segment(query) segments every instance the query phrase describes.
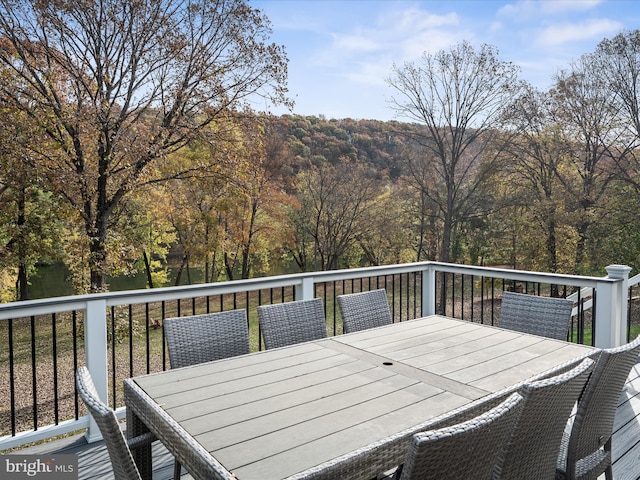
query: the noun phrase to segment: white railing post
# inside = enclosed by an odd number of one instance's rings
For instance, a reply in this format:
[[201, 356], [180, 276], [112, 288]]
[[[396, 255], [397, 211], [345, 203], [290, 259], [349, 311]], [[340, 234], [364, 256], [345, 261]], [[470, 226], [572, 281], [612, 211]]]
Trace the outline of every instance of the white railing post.
[[627, 336], [627, 319], [628, 303], [629, 281], [629, 275], [632, 269], [631, 267], [624, 265], [611, 265], [606, 267], [607, 274], [609, 279], [621, 280], [621, 282], [617, 282], [616, 285], [618, 289], [617, 296], [618, 296], [617, 303], [618, 311], [616, 336], [617, 342], [616, 346], [622, 345], [628, 341]]
[[[84, 325], [86, 366], [91, 374], [98, 396], [104, 403], [108, 404], [108, 372], [107, 361], [108, 357], [107, 348], [107, 307], [106, 300], [95, 300], [87, 302], [85, 312]], [[89, 418], [89, 423], [87, 431], [85, 435], [88, 443], [96, 441], [102, 438], [98, 427], [93, 418]]]
[[422, 305], [422, 316], [434, 315], [436, 312], [436, 272], [434, 264], [428, 264], [424, 270], [422, 270], [422, 296], [423, 300]]
[[315, 282], [314, 277], [304, 277], [301, 284], [296, 285], [296, 300], [309, 300], [314, 298], [314, 288]]

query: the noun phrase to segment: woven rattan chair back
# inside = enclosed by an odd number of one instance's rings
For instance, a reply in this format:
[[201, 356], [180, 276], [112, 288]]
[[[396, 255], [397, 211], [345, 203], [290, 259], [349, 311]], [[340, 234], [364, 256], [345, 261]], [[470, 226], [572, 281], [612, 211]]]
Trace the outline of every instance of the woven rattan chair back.
[[246, 311], [243, 309], [238, 309], [214, 313], [164, 319], [164, 331], [167, 342], [170, 361], [172, 369], [250, 353], [249, 338]]
[[526, 333], [562, 340], [567, 339], [570, 324], [573, 302], [567, 299], [536, 296], [503, 291], [501, 310], [498, 322], [499, 327]]
[[525, 383], [519, 392], [524, 398], [524, 407], [507, 445], [503, 457], [497, 466], [494, 478], [506, 480], [526, 480], [551, 479], [555, 477], [556, 460], [565, 427], [574, 406], [594, 366], [594, 361], [587, 358], [574, 368], [568, 371], [546, 379]]
[[522, 406], [522, 398], [518, 393], [514, 393], [496, 407], [470, 420], [441, 429], [422, 432], [413, 436], [400, 476], [400, 480], [421, 480], [425, 479], [454, 480], [485, 480], [490, 478], [496, 463], [500, 457], [505, 443], [514, 427], [520, 414]]
[[76, 382], [79, 395], [98, 426], [103, 437], [113, 468], [115, 480], [132, 480], [141, 478], [126, 440], [113, 410], [103, 403], [99, 398], [89, 371], [86, 367], [79, 367], [76, 372]]
[[270, 349], [327, 337], [326, 323], [322, 299], [303, 300], [269, 305], [258, 306], [257, 310], [265, 348]]
[[387, 325], [392, 323], [392, 318], [385, 289], [378, 289], [369, 291], [337, 296], [337, 301], [343, 321], [343, 329], [344, 333], [349, 333], [366, 329]]
[[640, 351], [640, 335], [635, 340], [620, 347], [603, 350], [579, 400], [576, 413], [573, 419], [571, 429], [566, 431], [562, 443], [556, 471], [557, 478], [565, 479], [596, 479], [604, 472], [607, 480], [611, 480], [613, 476], [611, 465], [611, 440], [615, 416], [620, 396], [630, 371], [637, 362]]
[[[227, 311], [205, 314], [170, 318], [164, 319], [163, 326], [168, 348], [169, 357], [172, 368], [179, 368], [250, 353], [249, 337], [246, 310], [242, 309], [236, 309]], [[181, 471], [181, 464], [176, 461], [174, 467], [174, 479], [180, 477]]]

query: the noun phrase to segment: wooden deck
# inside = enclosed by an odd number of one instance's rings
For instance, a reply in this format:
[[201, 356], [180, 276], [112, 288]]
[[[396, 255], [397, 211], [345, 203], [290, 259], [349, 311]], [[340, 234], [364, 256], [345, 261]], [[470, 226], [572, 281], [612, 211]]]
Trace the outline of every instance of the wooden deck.
[[[613, 440], [613, 471], [615, 480], [640, 480], [640, 362], [632, 370], [620, 399], [616, 417], [615, 428]], [[19, 453], [30, 454], [47, 453], [76, 453], [79, 457], [79, 480], [100, 479], [113, 479], [110, 462], [104, 446], [102, 442], [87, 444], [83, 436], [77, 436], [50, 442], [34, 447], [23, 449]], [[170, 480], [173, 475], [173, 459], [162, 445], [157, 442], [153, 446], [154, 480]], [[192, 478], [183, 471], [183, 479]]]

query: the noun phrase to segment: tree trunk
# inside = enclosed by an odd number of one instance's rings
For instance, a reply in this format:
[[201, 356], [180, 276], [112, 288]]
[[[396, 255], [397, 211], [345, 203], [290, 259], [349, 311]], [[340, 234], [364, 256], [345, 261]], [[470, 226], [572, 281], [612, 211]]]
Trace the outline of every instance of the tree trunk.
[[143, 257], [145, 266], [145, 270], [147, 278], [147, 280], [149, 288], [154, 288], [151, 269], [150, 265], [149, 258], [146, 251], [143, 251]]
[[[27, 266], [26, 253], [23, 246], [18, 245], [19, 259], [18, 274], [16, 288], [16, 298], [21, 301], [28, 300], [28, 270]], [[26, 223], [26, 216], [25, 212], [26, 208], [26, 194], [25, 189], [23, 186], [18, 197], [18, 214], [17, 223], [18, 231], [22, 232]], [[18, 234], [23, 236], [23, 233]]]
[[187, 259], [187, 258], [186, 254], [182, 259], [180, 266], [176, 274], [176, 278], [174, 284], [176, 287], [180, 284], [182, 273], [185, 267]]
[[577, 227], [577, 235], [578, 237], [576, 245], [575, 264], [575, 269], [576, 273], [579, 273], [583, 263], [585, 254], [587, 233], [589, 226], [589, 222], [580, 222]]
[[184, 258], [186, 258], [186, 265], [187, 279], [187, 283], [188, 285], [192, 285], [191, 273], [190, 268], [189, 256], [188, 255]]
[[428, 260], [428, 256], [426, 253], [425, 243], [426, 241], [425, 237], [426, 235], [426, 226], [425, 213], [426, 209], [425, 204], [425, 197], [424, 192], [421, 192], [420, 215], [419, 238], [419, 242], [416, 261], [419, 262], [422, 260], [422, 254], [425, 253], [426, 260]]
[[105, 232], [94, 237], [90, 238], [89, 248], [90, 254], [89, 266], [90, 270], [90, 292], [95, 293], [106, 291], [106, 280], [104, 270], [107, 258], [107, 254], [105, 246], [106, 234], [106, 228]]
[[[451, 244], [453, 224], [453, 199], [449, 197], [448, 202], [447, 209], [444, 216], [443, 235], [441, 247], [440, 252], [439, 261], [444, 262], [449, 262], [451, 257]], [[451, 197], [451, 194], [448, 195]]]
[[230, 261], [229, 256], [225, 251], [224, 256], [224, 262], [225, 270], [228, 280], [233, 280], [233, 266], [232, 268]]

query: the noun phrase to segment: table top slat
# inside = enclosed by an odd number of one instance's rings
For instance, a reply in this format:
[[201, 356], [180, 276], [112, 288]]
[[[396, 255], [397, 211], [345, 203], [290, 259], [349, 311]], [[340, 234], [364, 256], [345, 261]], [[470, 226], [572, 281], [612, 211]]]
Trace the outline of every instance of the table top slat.
[[[315, 387], [301, 388], [288, 394], [269, 398], [239, 407], [222, 411], [219, 415], [196, 418], [182, 423], [194, 436], [208, 431], [215, 432], [226, 428], [237, 431], [241, 424], [250, 425], [253, 436], [263, 429], [277, 429], [286, 424], [301, 422], [309, 418], [314, 418], [361, 402], [397, 391], [404, 391], [413, 385], [418, 384], [416, 380], [394, 374], [387, 371], [384, 378], [380, 377], [376, 380], [362, 376], [357, 376], [348, 382], [336, 382]], [[234, 433], [220, 432], [225, 441], [230, 441]], [[424, 389], [430, 388], [434, 394], [442, 391], [433, 387], [420, 384]], [[174, 412], [167, 410], [172, 416]]]
[[[422, 401], [425, 393], [430, 395], [431, 391], [423, 392], [425, 385], [415, 384], [404, 389], [387, 392], [365, 399], [359, 398], [360, 402], [312, 417], [306, 420], [298, 422], [285, 416], [279, 419], [287, 423], [280, 423], [277, 430], [265, 433], [252, 431], [247, 424], [245, 434], [247, 438], [242, 441], [243, 449], [239, 449], [234, 445], [213, 450], [214, 456], [230, 470], [234, 470], [243, 465], [264, 459], [276, 454], [290, 450], [302, 444], [315, 441], [336, 431], [336, 425], [340, 426], [340, 431], [360, 425], [376, 425], [384, 436], [398, 432], [397, 427], [393, 426], [384, 429], [382, 422], [370, 422], [382, 418], [390, 412]], [[221, 431], [196, 437], [201, 441], [211, 445], [228, 443], [227, 439], [220, 439]], [[443, 397], [431, 396], [433, 404], [438, 404]], [[238, 430], [237, 426], [232, 431]]]
[[[256, 402], [266, 399], [285, 395], [289, 393], [297, 394], [301, 386], [296, 382], [282, 382], [262, 383], [237, 391], [221, 394], [217, 389], [207, 389], [209, 395], [204, 395], [196, 400], [188, 402], [183, 402], [165, 406], [171, 410], [172, 416], [180, 421], [221, 411], [240, 406], [251, 405]], [[335, 382], [349, 382], [353, 386], [370, 382], [375, 382], [386, 376], [393, 375], [393, 372], [377, 369], [373, 365], [353, 360], [348, 363], [339, 365], [330, 369], [309, 372], [305, 374], [306, 383], [309, 388], [315, 387], [322, 388]]]

